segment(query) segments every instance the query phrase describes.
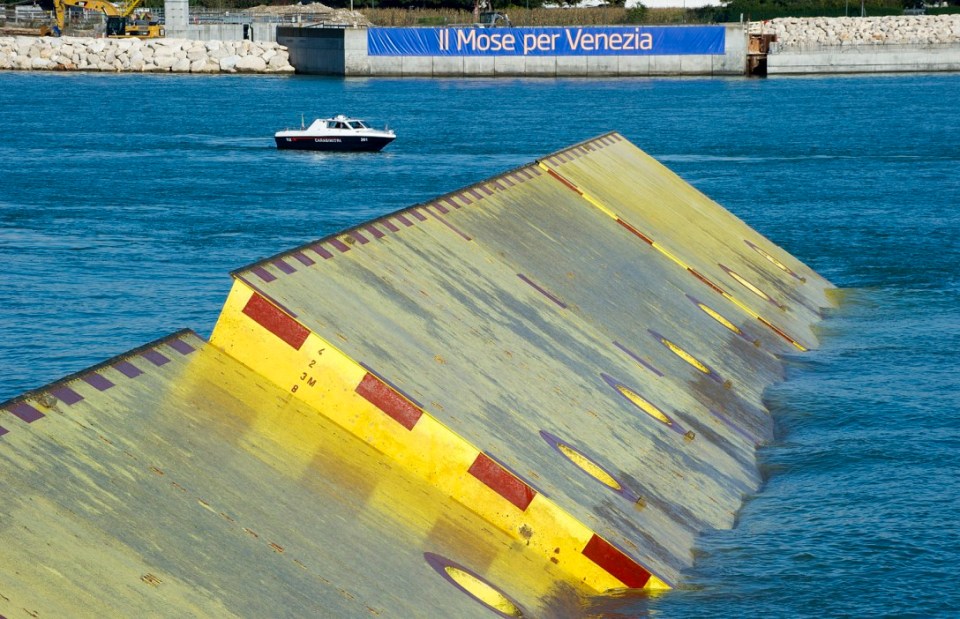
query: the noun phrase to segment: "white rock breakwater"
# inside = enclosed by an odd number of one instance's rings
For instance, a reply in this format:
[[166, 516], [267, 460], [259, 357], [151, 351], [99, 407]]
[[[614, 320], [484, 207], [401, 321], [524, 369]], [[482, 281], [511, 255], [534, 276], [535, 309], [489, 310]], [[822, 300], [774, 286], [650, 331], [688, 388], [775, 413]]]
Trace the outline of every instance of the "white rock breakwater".
[[778, 47], [782, 49], [792, 49], [827, 46], [892, 45], [926, 46], [931, 45], [960, 45], [960, 15], [939, 15], [935, 16], [904, 16], [816, 18], [778, 18], [763, 23], [763, 33], [776, 34]]
[[0, 69], [129, 72], [222, 73], [293, 73], [295, 69], [289, 62], [289, 54], [286, 47], [273, 42], [231, 41], [197, 41], [182, 39], [117, 39], [78, 37], [17, 37], [0, 37]]

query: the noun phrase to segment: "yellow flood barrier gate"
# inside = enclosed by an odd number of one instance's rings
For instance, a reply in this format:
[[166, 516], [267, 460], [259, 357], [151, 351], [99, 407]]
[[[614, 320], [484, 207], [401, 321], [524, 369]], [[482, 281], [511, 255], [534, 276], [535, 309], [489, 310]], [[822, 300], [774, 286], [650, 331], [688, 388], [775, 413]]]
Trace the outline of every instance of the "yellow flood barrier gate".
[[614, 132], [451, 194], [386, 216], [239, 270], [209, 343], [186, 330], [0, 406], [0, 615], [5, 617], [143, 613], [176, 616], [576, 616], [586, 597], [617, 589], [667, 589], [678, 583], [699, 531], [731, 527], [743, 497], [760, 486], [754, 449], [772, 436], [772, 420], [762, 401], [763, 389], [783, 377], [782, 356], [810, 349], [830, 284]]

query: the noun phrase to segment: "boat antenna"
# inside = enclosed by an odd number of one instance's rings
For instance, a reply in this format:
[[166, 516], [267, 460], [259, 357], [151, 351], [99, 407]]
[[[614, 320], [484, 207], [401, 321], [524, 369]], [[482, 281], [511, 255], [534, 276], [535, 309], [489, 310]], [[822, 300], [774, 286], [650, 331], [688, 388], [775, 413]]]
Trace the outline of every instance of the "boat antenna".
[[301, 128], [302, 130], [305, 129], [305, 121], [304, 114], [302, 111], [301, 116]]

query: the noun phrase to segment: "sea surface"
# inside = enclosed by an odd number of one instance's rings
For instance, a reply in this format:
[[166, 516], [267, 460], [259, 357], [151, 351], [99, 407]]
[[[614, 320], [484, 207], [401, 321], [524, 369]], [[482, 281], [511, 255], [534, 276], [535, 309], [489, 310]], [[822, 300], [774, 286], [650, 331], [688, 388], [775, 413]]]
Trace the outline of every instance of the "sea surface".
[[[789, 360], [788, 381], [768, 390], [767, 402], [778, 422], [777, 440], [759, 452], [766, 487], [744, 505], [736, 528], [703, 536], [683, 588], [658, 597], [599, 601], [591, 612], [618, 617], [960, 617], [960, 120], [960, 75], [738, 79], [495, 80], [337, 79], [303, 77], [62, 74], [0, 72], [0, 402], [186, 326], [208, 336], [230, 286], [230, 271], [310, 240], [474, 182], [606, 131], [615, 129], [843, 289], [820, 329], [821, 349]], [[347, 113], [395, 128], [400, 138], [382, 153], [346, 155], [278, 152], [271, 141], [273, 132], [331, 113]]]

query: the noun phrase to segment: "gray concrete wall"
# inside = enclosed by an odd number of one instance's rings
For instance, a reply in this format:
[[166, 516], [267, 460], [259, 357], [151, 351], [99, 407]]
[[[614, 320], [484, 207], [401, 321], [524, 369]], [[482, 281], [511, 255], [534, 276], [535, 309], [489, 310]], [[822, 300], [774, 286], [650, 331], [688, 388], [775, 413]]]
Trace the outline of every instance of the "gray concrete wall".
[[244, 26], [247, 26], [246, 39], [261, 42], [276, 42], [276, 24], [268, 23], [256, 23], [244, 24], [238, 23], [236, 24], [189, 24], [183, 27], [173, 28], [166, 26], [166, 36], [172, 38], [180, 38], [199, 41], [239, 41], [244, 40], [245, 36]]
[[747, 54], [748, 50], [747, 35], [744, 24], [726, 24], [725, 43], [725, 51], [724, 55], [710, 56], [712, 75], [743, 75], [746, 70]]
[[[343, 60], [340, 74], [351, 75], [371, 75], [372, 71], [368, 58], [368, 43], [365, 29], [350, 28], [352, 29], [341, 29], [343, 39], [342, 46]], [[395, 67], [400, 70], [398, 63]]]
[[172, 30], [179, 31], [185, 28], [188, 24], [189, 3], [188, 0], [165, 0], [164, 5], [164, 14], [165, 28], [168, 32]]
[[[347, 69], [348, 63], [347, 45], [345, 35], [347, 30], [339, 28], [304, 28], [293, 26], [277, 26], [276, 31], [276, 41], [287, 47], [290, 54], [290, 61], [298, 73], [322, 75], [369, 75], [362, 64], [356, 64], [357, 54], [353, 52], [349, 54], [351, 64], [349, 73]], [[363, 40], [363, 56], [366, 56], [366, 36]], [[351, 40], [350, 47], [357, 45], [356, 40]]]
[[188, 0], [164, 0], [165, 30], [166, 36], [172, 38], [180, 38], [198, 41], [238, 41], [246, 39], [262, 42], [276, 42], [276, 24], [270, 23], [242, 23], [242, 17], [237, 19], [239, 23], [190, 24]]
[[813, 49], [776, 51], [769, 54], [767, 60], [768, 75], [861, 73], [960, 71], [960, 46], [914, 46], [886, 45], [882, 46], [827, 46]]
[[513, 76], [536, 77], [600, 77], [674, 75], [743, 75], [745, 71], [747, 47], [746, 34], [743, 24], [728, 24], [726, 28], [725, 54], [721, 55], [671, 56], [562, 56], [534, 57], [510, 56], [488, 57], [469, 56], [457, 57], [431, 56], [368, 56], [367, 31], [361, 28], [336, 29], [328, 41], [321, 33], [332, 29], [287, 27], [278, 28], [277, 41], [289, 48], [291, 61], [299, 73], [356, 76], [451, 77]]

